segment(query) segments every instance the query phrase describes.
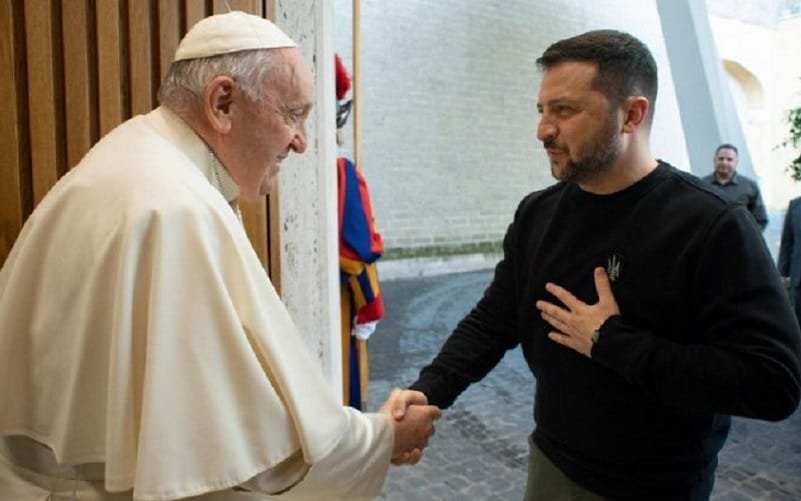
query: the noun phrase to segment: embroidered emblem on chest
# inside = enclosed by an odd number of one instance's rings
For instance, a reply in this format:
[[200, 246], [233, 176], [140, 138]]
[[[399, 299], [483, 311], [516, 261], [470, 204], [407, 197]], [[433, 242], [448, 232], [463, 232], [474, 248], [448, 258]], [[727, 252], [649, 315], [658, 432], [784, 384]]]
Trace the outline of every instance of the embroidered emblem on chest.
[[618, 254], [612, 253], [607, 259], [606, 272], [609, 278], [610, 282], [614, 282], [618, 281], [621, 277], [623, 269], [623, 262], [622, 257]]

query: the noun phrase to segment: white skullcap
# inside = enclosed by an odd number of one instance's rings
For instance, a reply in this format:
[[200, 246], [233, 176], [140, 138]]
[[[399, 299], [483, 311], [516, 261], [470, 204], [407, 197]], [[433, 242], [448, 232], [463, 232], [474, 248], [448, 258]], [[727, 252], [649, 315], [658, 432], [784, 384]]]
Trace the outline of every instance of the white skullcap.
[[268, 49], [298, 46], [274, 24], [266, 19], [239, 11], [233, 11], [223, 14], [215, 15], [202, 19], [194, 25], [181, 41], [175, 53], [174, 61], [202, 58], [231, 53], [245, 50]]

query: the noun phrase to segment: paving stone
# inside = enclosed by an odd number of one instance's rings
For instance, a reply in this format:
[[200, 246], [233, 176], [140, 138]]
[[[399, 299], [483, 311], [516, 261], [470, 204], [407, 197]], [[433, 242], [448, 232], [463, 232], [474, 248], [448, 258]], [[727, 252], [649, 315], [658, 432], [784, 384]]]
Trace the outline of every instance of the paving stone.
[[756, 477], [752, 482], [764, 491], [773, 491], [778, 490], [779, 486], [772, 480], [762, 477]]
[[[469, 500], [474, 501], [521, 500], [525, 486], [528, 455], [528, 437], [534, 426], [532, 412], [535, 381], [519, 350], [511, 351], [484, 380], [467, 389], [437, 423], [437, 431], [419, 464], [413, 467], [392, 468], [379, 501], [404, 501]], [[432, 360], [453, 327], [481, 296], [491, 277], [491, 270], [381, 282], [388, 313], [370, 341], [371, 379], [369, 406], [373, 411], [380, 406], [392, 388], [407, 386], [415, 380], [420, 369]], [[733, 417], [730, 436], [719, 456], [718, 474], [711, 499], [715, 501], [801, 501], [801, 410], [778, 424]]]
[[743, 494], [739, 492], [728, 492], [720, 496], [713, 496], [712, 499], [716, 499], [719, 501], [754, 501], [754, 499]]

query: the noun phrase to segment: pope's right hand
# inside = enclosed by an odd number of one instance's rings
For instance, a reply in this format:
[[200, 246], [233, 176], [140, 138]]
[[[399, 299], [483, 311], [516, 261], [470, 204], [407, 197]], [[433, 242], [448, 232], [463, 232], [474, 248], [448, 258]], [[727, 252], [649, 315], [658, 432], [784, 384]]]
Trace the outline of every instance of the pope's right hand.
[[392, 456], [392, 463], [396, 465], [409, 464], [415, 464], [422, 458], [422, 451], [428, 443], [428, 439], [433, 435], [435, 431], [433, 422], [441, 417], [441, 411], [437, 406], [427, 405], [427, 399], [422, 393], [409, 390], [395, 390], [379, 411], [387, 415], [394, 428], [394, 444]]

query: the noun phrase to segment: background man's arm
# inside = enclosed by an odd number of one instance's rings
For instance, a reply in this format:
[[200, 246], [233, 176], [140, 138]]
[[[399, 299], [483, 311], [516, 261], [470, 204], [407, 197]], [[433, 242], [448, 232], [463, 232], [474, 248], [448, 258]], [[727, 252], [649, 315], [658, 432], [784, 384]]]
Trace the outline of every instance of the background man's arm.
[[761, 196], [761, 192], [755, 182], [754, 184], [755, 192], [752, 207], [749, 208], [761, 229], [764, 230], [769, 222], [766, 209]]

